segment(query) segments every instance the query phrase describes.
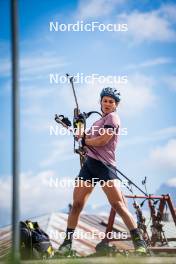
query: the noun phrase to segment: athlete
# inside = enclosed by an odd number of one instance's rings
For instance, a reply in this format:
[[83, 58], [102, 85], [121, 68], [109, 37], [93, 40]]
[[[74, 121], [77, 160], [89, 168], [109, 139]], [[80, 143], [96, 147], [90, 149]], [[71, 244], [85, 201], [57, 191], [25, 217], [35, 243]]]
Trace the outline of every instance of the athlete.
[[71, 251], [72, 241], [74, 232], [77, 225], [80, 214], [87, 200], [94, 188], [97, 182], [100, 182], [102, 188], [106, 195], [109, 202], [114, 209], [122, 218], [130, 232], [136, 253], [140, 253], [145, 254], [147, 250], [146, 245], [137, 227], [137, 224], [133, 217], [129, 211], [125, 202], [124, 195], [120, 189], [118, 177], [115, 168], [116, 165], [115, 152], [118, 141], [120, 124], [120, 120], [116, 112], [120, 101], [120, 93], [114, 88], [107, 87], [102, 90], [100, 96], [100, 102], [102, 114], [102, 118], [101, 118], [93, 124], [89, 131], [86, 132], [82, 140], [85, 146], [86, 152], [86, 159], [76, 179], [77, 183], [74, 189], [73, 196], [73, 205], [70, 213], [68, 217], [67, 227], [65, 240], [59, 248], [58, 252], [65, 255]]

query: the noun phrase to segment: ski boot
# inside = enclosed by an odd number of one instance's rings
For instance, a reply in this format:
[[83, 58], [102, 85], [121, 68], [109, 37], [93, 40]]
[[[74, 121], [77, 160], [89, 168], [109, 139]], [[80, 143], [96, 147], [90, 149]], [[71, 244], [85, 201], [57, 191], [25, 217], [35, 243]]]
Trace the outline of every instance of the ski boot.
[[135, 250], [135, 254], [138, 255], [146, 255], [148, 251], [147, 250], [147, 246], [145, 242], [142, 237], [141, 232], [140, 234], [139, 230], [136, 230], [136, 231], [132, 233], [131, 231], [131, 235], [134, 246]]
[[55, 255], [58, 257], [67, 257], [72, 256], [72, 248], [71, 250], [72, 246], [72, 242], [69, 240], [64, 240], [64, 241], [60, 246], [56, 252]]
[[116, 252], [116, 247], [114, 246], [109, 246], [108, 242], [107, 242], [103, 240], [101, 242], [97, 244], [95, 249], [96, 251], [96, 255], [101, 256], [110, 256], [115, 254]]

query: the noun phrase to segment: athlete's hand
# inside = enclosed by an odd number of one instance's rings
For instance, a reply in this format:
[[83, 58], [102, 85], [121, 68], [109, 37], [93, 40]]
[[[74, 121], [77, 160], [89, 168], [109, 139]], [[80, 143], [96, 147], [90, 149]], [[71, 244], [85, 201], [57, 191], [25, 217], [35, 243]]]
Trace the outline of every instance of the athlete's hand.
[[77, 141], [81, 139], [82, 137], [83, 139], [83, 135], [75, 135], [75, 140]]
[[75, 138], [77, 141], [81, 138], [85, 138], [85, 133], [84, 132], [80, 134], [76, 134], [75, 137]]
[[80, 143], [82, 144], [80, 145], [85, 146], [85, 140], [86, 136], [84, 132], [82, 135], [76, 135], [75, 137], [76, 141], [82, 142]]

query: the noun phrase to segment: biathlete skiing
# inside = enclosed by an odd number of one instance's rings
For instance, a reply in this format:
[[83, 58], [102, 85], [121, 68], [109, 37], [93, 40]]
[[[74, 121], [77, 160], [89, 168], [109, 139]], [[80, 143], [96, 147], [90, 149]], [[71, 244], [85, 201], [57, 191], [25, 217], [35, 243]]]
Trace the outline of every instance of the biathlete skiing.
[[71, 211], [69, 214], [68, 219], [66, 232], [66, 236], [58, 251], [60, 254], [67, 255], [71, 251], [73, 235], [79, 219], [80, 214], [87, 200], [98, 181], [106, 195], [109, 202], [113, 209], [120, 215], [128, 229], [129, 229], [136, 253], [143, 254], [147, 254], [147, 249], [145, 241], [143, 240], [140, 232], [137, 226], [137, 224], [132, 215], [129, 211], [125, 202], [124, 196], [118, 183], [119, 182], [116, 169], [116, 162], [115, 153], [118, 142], [120, 124], [120, 120], [116, 111], [120, 102], [120, 93], [114, 88], [107, 87], [102, 90], [100, 96], [100, 104], [102, 113], [102, 117], [93, 124], [89, 131], [86, 132], [77, 136], [78, 138], [82, 137], [82, 143], [86, 152], [86, 158], [77, 178], [76, 179], [77, 183], [74, 188], [73, 197], [73, 203]]

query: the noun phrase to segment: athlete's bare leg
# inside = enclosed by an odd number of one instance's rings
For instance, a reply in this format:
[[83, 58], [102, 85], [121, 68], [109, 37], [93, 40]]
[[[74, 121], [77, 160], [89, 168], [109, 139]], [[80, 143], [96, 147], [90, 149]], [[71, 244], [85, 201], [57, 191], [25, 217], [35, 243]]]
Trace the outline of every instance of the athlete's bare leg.
[[80, 214], [86, 202], [92, 191], [94, 187], [92, 187], [91, 183], [86, 182], [82, 180], [79, 180], [79, 182], [77, 182], [77, 186], [75, 186], [73, 194], [73, 205], [70, 213], [68, 219], [67, 226], [68, 228], [72, 228], [74, 229], [77, 225], [79, 217]]
[[137, 225], [132, 215], [129, 211], [126, 204], [124, 199], [125, 199], [117, 183], [117, 180], [113, 180], [109, 181], [109, 185], [108, 183], [103, 185], [102, 188], [106, 195], [111, 205], [114, 209], [122, 218], [124, 222], [130, 231], [131, 230], [137, 228]]

